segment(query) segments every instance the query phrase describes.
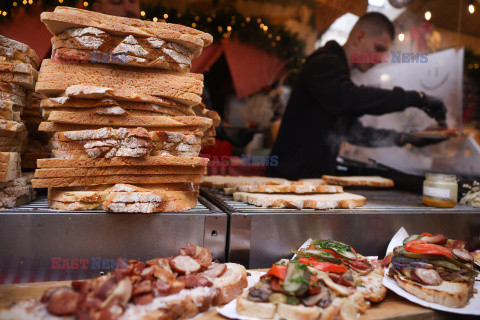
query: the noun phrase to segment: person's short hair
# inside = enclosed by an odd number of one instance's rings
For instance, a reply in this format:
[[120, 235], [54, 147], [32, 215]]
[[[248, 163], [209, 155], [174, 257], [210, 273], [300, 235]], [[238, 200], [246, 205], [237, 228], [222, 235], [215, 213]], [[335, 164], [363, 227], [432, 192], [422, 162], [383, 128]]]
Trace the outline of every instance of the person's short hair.
[[395, 28], [393, 24], [384, 14], [377, 12], [368, 12], [360, 17], [353, 29], [361, 28], [369, 35], [377, 36], [386, 31], [392, 40], [395, 38]]

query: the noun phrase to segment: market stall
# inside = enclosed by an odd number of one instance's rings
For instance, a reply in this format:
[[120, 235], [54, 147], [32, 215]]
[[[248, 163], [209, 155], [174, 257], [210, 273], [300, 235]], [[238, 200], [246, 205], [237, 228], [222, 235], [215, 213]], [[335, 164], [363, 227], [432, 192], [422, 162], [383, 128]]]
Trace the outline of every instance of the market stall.
[[[479, 317], [480, 213], [480, 141], [479, 136], [480, 92], [476, 1], [455, 6], [456, 20], [448, 18], [451, 4], [410, 1], [277, 0], [219, 1], [194, 0], [123, 2], [114, 1], [30, 0], [0, 6], [0, 315], [0, 319], [190, 319], [343, 319], [446, 319]], [[348, 19], [354, 24], [337, 27]], [[454, 49], [452, 32], [458, 32]]]

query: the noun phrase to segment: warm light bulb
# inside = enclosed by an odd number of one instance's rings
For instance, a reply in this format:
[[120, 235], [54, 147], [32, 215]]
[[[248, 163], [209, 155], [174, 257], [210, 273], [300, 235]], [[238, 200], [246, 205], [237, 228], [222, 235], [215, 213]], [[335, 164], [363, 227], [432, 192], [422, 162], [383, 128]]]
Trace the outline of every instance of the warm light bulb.
[[152, 20], [154, 21], [152, 22], [157, 22], [158, 20], [157, 16], [156, 18], [155, 16]]
[[8, 15], [7, 14], [7, 11], [3, 11], [2, 14], [4, 16]]
[[141, 11], [140, 13], [142, 17], [145, 17], [146, 14], [145, 11]]
[[33, 4], [33, 0], [28, 0], [28, 2], [31, 6]]
[[472, 14], [475, 12], [475, 6], [473, 4], [469, 4], [468, 9], [469, 13]]
[[194, 21], [192, 24], [192, 28], [196, 28], [196, 23]]
[[86, 7], [88, 7], [88, 2], [86, 1], [82, 4]]
[[430, 11], [428, 9], [425, 13], [425, 19], [428, 21], [431, 19], [432, 15]]
[[398, 36], [399, 41], [402, 41], [400, 42], [404, 41], [405, 37], [404, 33], [400, 33]]
[[13, 2], [13, 5], [14, 7], [17, 6], [17, 2]]
[[163, 15], [164, 19], [168, 19], [168, 14], [166, 13]]
[[227, 26], [227, 31], [230, 32], [231, 32], [232, 28], [231, 26]]
[[264, 26], [263, 28], [264, 32], [268, 31], [268, 26]]

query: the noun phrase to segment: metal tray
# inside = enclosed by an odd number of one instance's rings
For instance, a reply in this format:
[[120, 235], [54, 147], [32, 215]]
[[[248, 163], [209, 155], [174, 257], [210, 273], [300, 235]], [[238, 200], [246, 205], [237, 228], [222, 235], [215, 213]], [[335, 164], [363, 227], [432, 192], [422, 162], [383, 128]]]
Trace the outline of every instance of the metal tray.
[[241, 263], [252, 268], [261, 268], [268, 267], [276, 260], [290, 256], [290, 250], [297, 248], [308, 238], [329, 238], [351, 243], [361, 253], [367, 255], [381, 255], [386, 248], [390, 239], [400, 227], [404, 226], [410, 233], [432, 232], [445, 234], [453, 238], [462, 239], [472, 242], [480, 242], [480, 209], [459, 205], [451, 209], [427, 207], [422, 204], [421, 195], [392, 189], [365, 189], [347, 190], [367, 197], [367, 206], [354, 209], [336, 209], [330, 210], [263, 208], [235, 201], [232, 197], [212, 188], [201, 188], [202, 194], [230, 215], [229, 230], [229, 245], [227, 249], [227, 257], [230, 261]]
[[177, 212], [150, 214], [111, 214], [100, 210], [82, 211], [61, 211], [48, 208], [47, 195], [41, 195], [35, 202], [0, 212], [0, 283], [11, 283], [79, 279], [93, 277], [113, 269], [117, 258], [145, 260], [172, 255], [189, 242], [210, 248], [214, 259], [225, 261], [225, 249], [227, 237], [227, 215], [200, 195], [198, 206], [187, 212]]

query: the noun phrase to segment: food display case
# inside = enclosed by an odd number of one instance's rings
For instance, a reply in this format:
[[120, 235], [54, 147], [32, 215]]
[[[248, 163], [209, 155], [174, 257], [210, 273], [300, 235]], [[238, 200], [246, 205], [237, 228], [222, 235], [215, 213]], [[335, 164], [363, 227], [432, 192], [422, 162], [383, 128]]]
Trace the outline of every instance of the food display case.
[[453, 238], [462, 239], [471, 243], [479, 240], [480, 220], [480, 210], [460, 204], [450, 210], [423, 206], [421, 195], [394, 189], [375, 190], [371, 189], [360, 189], [352, 191], [367, 197], [367, 206], [354, 209], [333, 209], [329, 210], [262, 208], [236, 201], [231, 196], [212, 188], [202, 188], [202, 194], [229, 215], [229, 239], [227, 249], [227, 257], [229, 261], [240, 263], [251, 268], [260, 268], [269, 267], [273, 262], [291, 255], [290, 249], [298, 248], [307, 238], [317, 238], [334, 239], [348, 243], [354, 243], [357, 250], [365, 255], [382, 255], [392, 237], [402, 225], [410, 233], [420, 233], [426, 230], [433, 230], [437, 233], [443, 233]]
[[101, 273], [111, 271], [115, 266], [116, 258], [144, 260], [172, 255], [189, 242], [211, 249], [213, 258], [223, 262], [225, 258], [225, 248], [227, 236], [227, 215], [203, 197], [199, 197], [198, 205], [188, 212], [177, 212], [157, 214], [108, 214], [101, 210], [83, 211], [62, 211], [50, 209], [45, 195], [41, 195], [32, 203], [3, 211], [0, 215], [0, 283], [26, 282], [79, 279], [96, 277]]

